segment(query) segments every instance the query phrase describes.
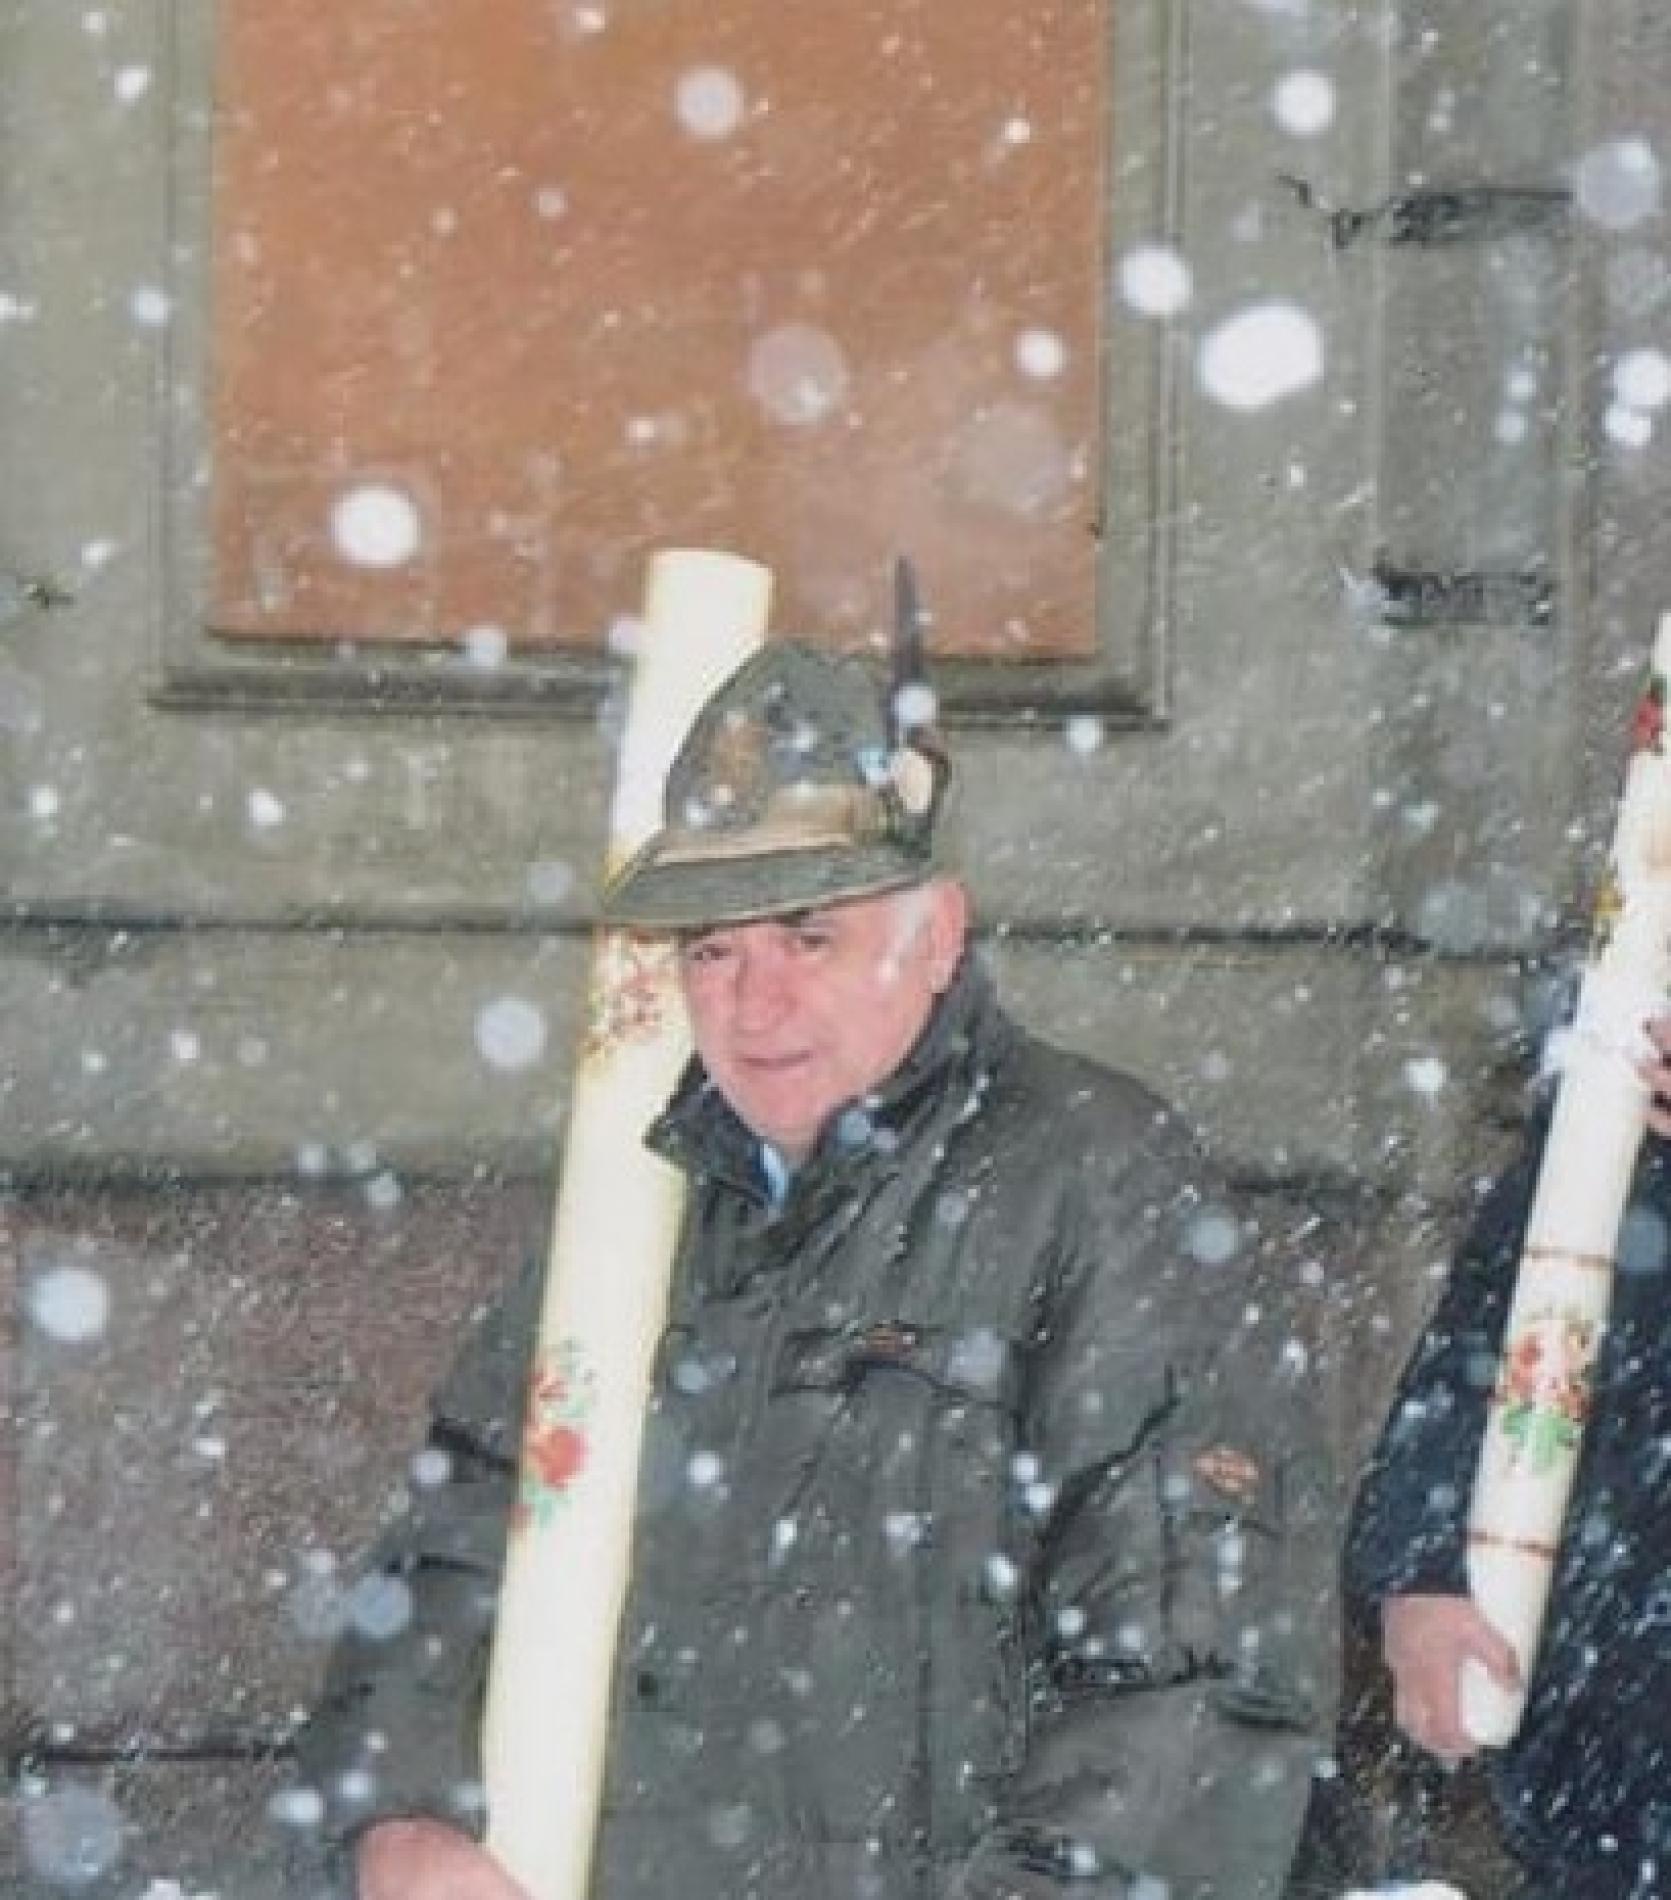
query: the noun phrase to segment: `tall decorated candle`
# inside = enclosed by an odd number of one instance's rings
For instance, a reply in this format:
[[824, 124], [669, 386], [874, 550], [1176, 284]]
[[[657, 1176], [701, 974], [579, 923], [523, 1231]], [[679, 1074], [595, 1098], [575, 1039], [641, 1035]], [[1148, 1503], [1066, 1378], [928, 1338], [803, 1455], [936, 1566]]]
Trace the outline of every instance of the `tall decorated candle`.
[[[602, 1783], [614, 1646], [628, 1575], [634, 1494], [650, 1365], [663, 1317], [682, 1208], [681, 1178], [642, 1146], [643, 1133], [668, 1099], [690, 1050], [669, 944], [602, 929], [593, 943], [588, 1024], [574, 1073], [552, 1247], [528, 1401], [518, 1488], [492, 1651], [483, 1740], [489, 1850], [536, 1900], [584, 1900]], [[771, 576], [755, 563], [717, 552], [660, 553], [651, 565], [610, 819], [609, 864], [619, 866], [657, 828], [666, 769], [703, 701], [762, 642]]]
[[[1636, 1067], [1646, 1019], [1663, 1006], [1671, 979], [1671, 762], [1665, 733], [1667, 682], [1671, 675], [1671, 616], [1660, 619], [1648, 683], [1637, 711], [1609, 869], [1596, 910], [1595, 935], [1564, 1057], [1556, 1102], [1519, 1265], [1472, 1498], [1467, 1557], [1470, 1589], [1481, 1611], [1514, 1645], [1527, 1684], [1534, 1666], [1611, 1298], [1615, 1250], [1650, 1100]], [[1512, 1738], [1523, 1714], [1524, 1690], [1508, 1693], [1471, 1662], [1461, 1682], [1464, 1722], [1479, 1742], [1499, 1746]]]

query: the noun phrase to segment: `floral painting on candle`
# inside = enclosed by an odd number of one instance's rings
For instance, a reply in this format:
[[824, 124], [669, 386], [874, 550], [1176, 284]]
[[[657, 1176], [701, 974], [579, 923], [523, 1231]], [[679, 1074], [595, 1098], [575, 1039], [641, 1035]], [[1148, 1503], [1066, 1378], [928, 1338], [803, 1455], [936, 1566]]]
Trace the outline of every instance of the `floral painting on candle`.
[[589, 1019], [583, 1047], [584, 1061], [601, 1063], [626, 1044], [650, 1039], [662, 1032], [675, 1008], [676, 979], [673, 949], [669, 941], [611, 930], [598, 938], [589, 1004]]
[[589, 1425], [594, 1403], [595, 1375], [577, 1341], [562, 1339], [540, 1351], [532, 1373], [518, 1496], [514, 1512], [513, 1529], [548, 1528], [571, 1488], [586, 1469], [590, 1452]]
[[1589, 1409], [1599, 1329], [1594, 1319], [1571, 1307], [1551, 1303], [1529, 1313], [1505, 1346], [1497, 1392], [1498, 1428], [1513, 1446], [1512, 1458], [1538, 1476], [1547, 1475], [1565, 1457], [1576, 1450]]

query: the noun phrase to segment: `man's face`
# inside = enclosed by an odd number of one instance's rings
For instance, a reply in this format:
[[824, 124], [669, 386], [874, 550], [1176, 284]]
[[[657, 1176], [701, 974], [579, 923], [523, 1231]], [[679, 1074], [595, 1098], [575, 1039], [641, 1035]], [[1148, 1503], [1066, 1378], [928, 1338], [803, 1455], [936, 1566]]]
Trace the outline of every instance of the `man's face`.
[[679, 941], [680, 970], [696, 1048], [709, 1075], [743, 1122], [795, 1162], [804, 1158], [833, 1114], [883, 1083], [908, 1054], [959, 963], [967, 931], [967, 901], [960, 885], [941, 880], [907, 892], [857, 899], [793, 915], [687, 933]]

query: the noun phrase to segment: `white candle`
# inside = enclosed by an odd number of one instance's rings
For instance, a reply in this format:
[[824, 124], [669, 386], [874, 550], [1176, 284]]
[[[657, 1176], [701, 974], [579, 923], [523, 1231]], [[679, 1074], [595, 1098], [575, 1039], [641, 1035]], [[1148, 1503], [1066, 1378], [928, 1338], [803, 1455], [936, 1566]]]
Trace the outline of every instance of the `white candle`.
[[[635, 1488], [650, 1365], [662, 1326], [683, 1201], [682, 1179], [641, 1145], [645, 1129], [667, 1101], [690, 1050], [669, 944], [601, 930], [593, 947], [588, 1028], [575, 1073], [514, 1517], [495, 1629], [483, 1734], [488, 1849], [536, 1900], [584, 1900], [603, 1778], [614, 1648], [628, 1578]], [[635, 666], [611, 816], [609, 864], [622, 864], [660, 824], [660, 790], [673, 756], [701, 705], [763, 639], [771, 588], [768, 570], [732, 555], [680, 551], [655, 556], [648, 579], [641, 650]]]
[[[1490, 1622], [1512, 1641], [1529, 1684], [1541, 1632], [1612, 1291], [1615, 1250], [1650, 1101], [1633, 1059], [1647, 1048], [1642, 1026], [1671, 988], [1671, 759], [1665, 748], [1664, 713], [1671, 668], [1671, 613], [1660, 618], [1647, 690], [1639, 706], [1607, 883], [1597, 910], [1596, 944], [1582, 984], [1519, 1266], [1473, 1494], [1467, 1558], [1471, 1594]], [[1525, 1693], [1502, 1690], [1478, 1664], [1469, 1663], [1461, 1682], [1463, 1722], [1481, 1744], [1500, 1745], [1513, 1738], [1523, 1712]]]

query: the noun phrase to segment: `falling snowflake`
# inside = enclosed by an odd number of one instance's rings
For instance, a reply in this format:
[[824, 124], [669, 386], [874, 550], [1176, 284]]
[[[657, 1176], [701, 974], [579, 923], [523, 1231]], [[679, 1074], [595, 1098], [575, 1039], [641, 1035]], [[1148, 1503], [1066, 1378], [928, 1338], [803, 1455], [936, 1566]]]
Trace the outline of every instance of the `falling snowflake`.
[[1349, 1890], [1341, 1900], [1466, 1900], [1466, 1896], [1458, 1889], [1447, 1883], [1435, 1881], [1423, 1881], [1418, 1883], [1384, 1886], [1371, 1890], [1358, 1888]]
[[1016, 364], [1023, 374], [1038, 380], [1049, 380], [1062, 374], [1067, 362], [1067, 349], [1060, 336], [1049, 330], [1034, 328], [1023, 331], [1017, 338], [1014, 352]]
[[1273, 95], [1273, 110], [1278, 123], [1286, 132], [1299, 137], [1311, 137], [1325, 131], [1334, 120], [1336, 108], [1335, 87], [1326, 76], [1314, 71], [1302, 70], [1288, 74], [1278, 84]]
[[1581, 211], [1595, 222], [1611, 230], [1626, 230], [1655, 215], [1660, 201], [1660, 166], [1650, 146], [1641, 138], [1626, 138], [1603, 144], [1583, 155], [1574, 172], [1574, 196]]
[[126, 1823], [121, 1811], [108, 1793], [85, 1783], [67, 1783], [35, 1791], [25, 1790], [21, 1804], [21, 1831], [24, 1861], [31, 1871], [56, 1887], [70, 1891], [83, 1890], [102, 1878], [119, 1860]]
[[384, 1169], [372, 1176], [365, 1184], [363, 1190], [365, 1200], [370, 1207], [379, 1212], [390, 1212], [399, 1205], [403, 1197], [403, 1190], [397, 1175], [390, 1170]]
[[135, 321], [147, 327], [160, 327], [168, 322], [172, 312], [172, 301], [166, 292], [154, 286], [143, 285], [135, 288], [129, 297], [129, 311]]
[[450, 1455], [443, 1449], [436, 1447], [426, 1447], [412, 1457], [409, 1468], [413, 1483], [421, 1489], [435, 1489], [450, 1481], [453, 1465]]
[[1126, 302], [1141, 315], [1161, 319], [1176, 316], [1188, 306], [1192, 293], [1192, 277], [1188, 266], [1177, 252], [1162, 245], [1144, 245], [1134, 249], [1122, 259], [1119, 269], [1120, 291]]
[[571, 892], [575, 881], [572, 868], [565, 862], [558, 860], [539, 860], [529, 865], [525, 879], [525, 886], [528, 897], [537, 904], [556, 904], [562, 902]]
[[987, 1558], [983, 1567], [988, 1590], [996, 1597], [1007, 1597], [1013, 1595], [1019, 1586], [1020, 1574], [1016, 1564], [1006, 1555], [1000, 1552], [993, 1552]]
[[40, 1273], [30, 1284], [26, 1305], [31, 1320], [38, 1330], [63, 1344], [81, 1344], [99, 1338], [105, 1332], [110, 1312], [110, 1291], [104, 1278], [90, 1267], [65, 1263]]
[[914, 681], [902, 686], [893, 698], [893, 711], [900, 726], [905, 730], [931, 726], [937, 717], [938, 703], [934, 690], [926, 682]]
[[1436, 1056], [1425, 1056], [1406, 1061], [1403, 1067], [1404, 1080], [1413, 1092], [1424, 1099], [1434, 1099], [1442, 1092], [1448, 1081], [1448, 1068], [1444, 1060]]
[[509, 639], [505, 629], [497, 625], [483, 624], [469, 628], [463, 633], [460, 643], [465, 657], [470, 664], [484, 670], [490, 670], [503, 664], [509, 653]]
[[707, 1830], [710, 1838], [715, 1845], [722, 1848], [740, 1847], [747, 1841], [754, 1828], [754, 1817], [751, 1808], [745, 1803], [719, 1804], [708, 1815]]
[[341, 555], [352, 564], [375, 569], [390, 569], [407, 563], [418, 551], [422, 538], [420, 514], [412, 498], [401, 489], [385, 484], [361, 484], [338, 497], [331, 510], [331, 533]]
[[287, 1609], [291, 1624], [299, 1635], [308, 1640], [322, 1642], [335, 1641], [348, 1625], [348, 1597], [330, 1574], [307, 1574], [297, 1582], [288, 1598]]
[[1455, 952], [1472, 951], [1488, 937], [1489, 906], [1484, 893], [1459, 881], [1444, 881], [1423, 892], [1417, 900], [1415, 912], [1418, 933], [1435, 946]]
[[918, 1547], [927, 1535], [928, 1521], [921, 1512], [899, 1511], [886, 1514], [883, 1521], [883, 1534], [888, 1543], [898, 1550], [908, 1550]]
[[414, 1610], [413, 1591], [404, 1580], [388, 1572], [373, 1572], [360, 1580], [349, 1593], [347, 1601], [348, 1621], [357, 1632], [373, 1641], [388, 1641], [410, 1627]]
[[1311, 386], [1323, 376], [1324, 354], [1321, 333], [1315, 319], [1295, 305], [1278, 300], [1252, 306], [1218, 324], [1202, 341], [1198, 361], [1200, 380], [1207, 393], [1225, 406], [1243, 412], [1262, 410]]
[[297, 1828], [314, 1828], [319, 1826], [325, 1815], [325, 1805], [322, 1797], [317, 1790], [305, 1786], [281, 1790], [268, 1804], [268, 1815], [277, 1824]]
[[247, 795], [246, 808], [250, 823], [258, 829], [266, 830], [281, 825], [286, 819], [286, 807], [280, 798], [264, 788], [255, 788]]
[[723, 1475], [724, 1467], [721, 1457], [710, 1451], [698, 1451], [691, 1455], [686, 1468], [686, 1475], [691, 1487], [698, 1489], [708, 1489], [717, 1484]]
[[1671, 361], [1659, 349], [1641, 348], [1627, 352], [1616, 364], [1613, 374], [1613, 382], [1617, 399], [1633, 409], [1645, 411], [1659, 410], [1671, 399]]
[[1184, 1246], [1190, 1257], [1205, 1266], [1222, 1266], [1235, 1257], [1241, 1246], [1241, 1229], [1235, 1218], [1224, 1210], [1208, 1210], [1191, 1221], [1184, 1236]]
[[680, 76], [675, 89], [675, 108], [680, 124], [692, 137], [707, 141], [721, 140], [735, 132], [742, 121], [746, 103], [744, 89], [735, 75], [724, 67], [704, 66], [692, 69]]
[[1080, 714], [1068, 717], [1064, 727], [1064, 739], [1069, 751], [1085, 758], [1095, 753], [1103, 746], [1105, 731], [1103, 719], [1091, 714]]
[[1622, 447], [1634, 449], [1645, 447], [1652, 439], [1654, 426], [1651, 416], [1625, 404], [1616, 402], [1608, 406], [1603, 419], [1603, 428], [1609, 439]]
[[535, 1065], [544, 1053], [548, 1034], [544, 1013], [533, 1003], [520, 997], [508, 996], [489, 1002], [478, 1012], [475, 1023], [475, 1040], [478, 1051], [489, 1066], [506, 1071], [521, 1070]]
[[794, 427], [812, 426], [824, 420], [845, 401], [850, 381], [847, 360], [837, 340], [824, 330], [805, 323], [789, 323], [768, 331], [752, 345], [747, 368], [747, 386], [755, 401], [776, 421]]

